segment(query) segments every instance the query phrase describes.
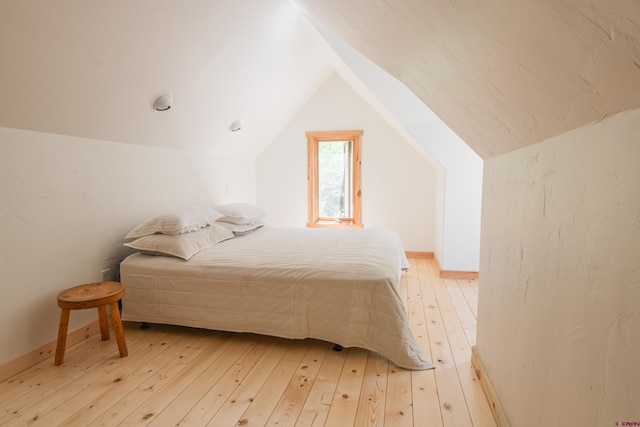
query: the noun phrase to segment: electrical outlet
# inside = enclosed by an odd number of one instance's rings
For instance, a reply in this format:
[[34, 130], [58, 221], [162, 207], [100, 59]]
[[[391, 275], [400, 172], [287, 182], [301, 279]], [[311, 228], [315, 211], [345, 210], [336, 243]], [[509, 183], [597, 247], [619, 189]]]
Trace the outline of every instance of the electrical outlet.
[[102, 270], [101, 271], [101, 281], [105, 282], [106, 281], [110, 281], [111, 279], [111, 273], [110, 275], [111, 270], [110, 268], [106, 268]]

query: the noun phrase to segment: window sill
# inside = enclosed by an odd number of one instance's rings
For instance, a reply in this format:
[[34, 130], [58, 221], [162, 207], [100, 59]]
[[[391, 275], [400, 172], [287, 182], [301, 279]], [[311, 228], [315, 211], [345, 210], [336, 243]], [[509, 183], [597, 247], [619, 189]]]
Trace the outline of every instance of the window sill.
[[363, 224], [357, 224], [350, 222], [346, 222], [324, 221], [319, 221], [314, 223], [307, 223], [307, 228], [364, 228]]

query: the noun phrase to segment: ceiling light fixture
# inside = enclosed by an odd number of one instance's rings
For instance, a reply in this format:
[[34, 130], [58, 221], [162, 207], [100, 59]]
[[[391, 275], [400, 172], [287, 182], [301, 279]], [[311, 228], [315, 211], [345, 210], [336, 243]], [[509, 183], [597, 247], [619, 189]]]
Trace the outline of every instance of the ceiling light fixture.
[[234, 132], [241, 130], [242, 126], [241, 120], [236, 120], [231, 124], [230, 129], [233, 133]]
[[156, 98], [153, 104], [153, 109], [157, 111], [165, 111], [169, 110], [172, 106], [172, 104], [173, 98], [171, 94], [162, 94]]

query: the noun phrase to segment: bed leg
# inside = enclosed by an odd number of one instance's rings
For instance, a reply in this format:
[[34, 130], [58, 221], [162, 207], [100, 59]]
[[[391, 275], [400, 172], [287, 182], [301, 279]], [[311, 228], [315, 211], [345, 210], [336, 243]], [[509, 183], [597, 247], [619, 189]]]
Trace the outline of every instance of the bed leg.
[[333, 351], [339, 352], [343, 350], [344, 348], [344, 347], [338, 344], [335, 344], [333, 347]]
[[140, 326], [140, 329], [149, 329], [150, 327], [149, 323], [145, 322], [142, 322]]

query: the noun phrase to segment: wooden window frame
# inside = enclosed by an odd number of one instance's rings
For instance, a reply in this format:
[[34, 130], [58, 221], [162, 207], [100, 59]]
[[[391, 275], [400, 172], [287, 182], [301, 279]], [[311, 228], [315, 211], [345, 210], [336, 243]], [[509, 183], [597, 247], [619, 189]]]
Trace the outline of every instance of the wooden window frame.
[[[340, 131], [314, 131], [306, 132], [308, 151], [308, 216], [307, 227], [317, 228], [322, 227], [345, 228], [362, 228], [362, 206], [361, 175], [362, 130], [342, 130]], [[325, 141], [353, 141], [353, 151], [352, 156], [353, 166], [353, 187], [352, 192], [353, 218], [344, 218], [338, 221], [331, 218], [323, 218], [319, 217], [319, 208], [318, 198], [319, 194], [318, 169], [318, 144]]]

